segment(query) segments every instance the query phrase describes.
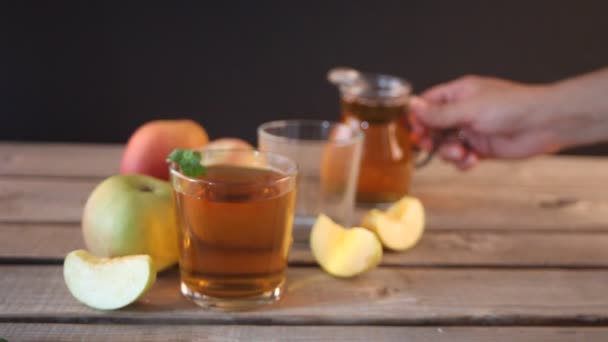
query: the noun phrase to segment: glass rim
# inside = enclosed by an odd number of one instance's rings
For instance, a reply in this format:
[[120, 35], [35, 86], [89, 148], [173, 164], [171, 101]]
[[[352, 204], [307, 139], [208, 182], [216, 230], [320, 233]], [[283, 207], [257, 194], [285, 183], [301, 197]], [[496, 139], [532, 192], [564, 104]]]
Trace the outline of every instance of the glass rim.
[[[246, 153], [260, 156], [264, 156], [289, 163], [289, 167], [287, 171], [279, 170], [282, 175], [282, 177], [270, 181], [262, 182], [249, 181], [245, 182], [233, 181], [212, 181], [203, 179], [193, 178], [184, 174], [177, 168], [177, 164], [174, 162], [169, 163], [169, 170], [171, 175], [192, 183], [227, 186], [234, 186], [252, 184], [274, 184], [285, 181], [291, 178], [295, 178], [298, 173], [298, 168], [296, 162], [289, 158], [280, 154], [264, 151], [260, 151], [256, 149], [215, 149], [205, 150], [205, 147], [194, 150], [201, 152], [201, 154], [220, 153]], [[272, 167], [268, 169], [275, 170], [277, 168]], [[268, 165], [273, 166], [269, 162]], [[221, 163], [217, 165], [222, 165]]]
[[[290, 119], [286, 120], [276, 120], [263, 123], [257, 127], [258, 138], [263, 137], [266, 139], [289, 144], [316, 144], [321, 142], [325, 143], [329, 143], [340, 146], [353, 144], [364, 139], [364, 134], [361, 129], [339, 122], [335, 121], [311, 119]], [[282, 136], [274, 134], [268, 132], [267, 129], [274, 128], [287, 127], [292, 125], [295, 126], [302, 126], [307, 125], [325, 128], [334, 127], [343, 127], [349, 130], [353, 133], [351, 137], [347, 138], [333, 139], [305, 139]]]
[[382, 73], [362, 71], [347, 67], [336, 67], [329, 70], [327, 74], [328, 80], [339, 88], [342, 97], [353, 98], [357, 99], [363, 102], [397, 103], [405, 101], [411, 96], [413, 88], [411, 83], [407, 79], [394, 75]]

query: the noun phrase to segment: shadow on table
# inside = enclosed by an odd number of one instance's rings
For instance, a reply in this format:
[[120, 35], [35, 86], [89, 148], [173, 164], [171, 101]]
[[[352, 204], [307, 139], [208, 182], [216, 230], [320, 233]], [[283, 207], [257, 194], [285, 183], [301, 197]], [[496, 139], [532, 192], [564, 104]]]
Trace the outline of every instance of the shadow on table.
[[[358, 297], [367, 300], [374, 297], [382, 297], [387, 294], [384, 290], [376, 288], [378, 284], [374, 281], [373, 272], [353, 279], [338, 279], [330, 276], [318, 268], [308, 267], [291, 267], [288, 271], [287, 290], [282, 299], [278, 302], [252, 310], [254, 312], [267, 312], [280, 311], [299, 312], [301, 308], [320, 307], [330, 307], [335, 308], [341, 305], [351, 305], [356, 302]], [[181, 293], [179, 287], [179, 270], [175, 267], [159, 274], [157, 281], [151, 290], [142, 297], [139, 301], [128, 307], [126, 311], [148, 312], [204, 310], [188, 300]], [[338, 288], [342, 286], [336, 283], [344, 282], [344, 287], [350, 287], [350, 295], [328, 295], [328, 291], [333, 292], [330, 288]], [[360, 296], [352, 296], [353, 290], [360, 292]]]

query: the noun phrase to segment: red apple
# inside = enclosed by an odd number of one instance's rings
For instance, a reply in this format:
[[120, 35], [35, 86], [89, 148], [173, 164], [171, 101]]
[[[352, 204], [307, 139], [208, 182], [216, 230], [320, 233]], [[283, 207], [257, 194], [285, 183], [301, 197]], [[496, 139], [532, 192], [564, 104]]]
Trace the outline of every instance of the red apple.
[[160, 179], [167, 180], [169, 175], [166, 160], [167, 156], [176, 148], [187, 149], [199, 149], [208, 143], [209, 139], [205, 129], [200, 125], [192, 120], [184, 119], [178, 120], [157, 120], [146, 123], [138, 128], [130, 138], [128, 142], [122, 158], [120, 170], [122, 174], [143, 174], [153, 176]]

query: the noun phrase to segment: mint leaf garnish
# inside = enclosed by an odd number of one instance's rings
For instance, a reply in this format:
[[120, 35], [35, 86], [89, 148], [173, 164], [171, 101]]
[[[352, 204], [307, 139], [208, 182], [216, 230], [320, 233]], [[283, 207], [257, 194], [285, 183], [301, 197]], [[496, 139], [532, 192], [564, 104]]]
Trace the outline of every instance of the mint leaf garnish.
[[171, 152], [167, 159], [167, 162], [174, 162], [178, 164], [180, 168], [182, 173], [189, 177], [197, 177], [206, 174], [206, 168], [200, 164], [202, 156], [201, 152], [197, 151], [182, 149], [176, 149]]

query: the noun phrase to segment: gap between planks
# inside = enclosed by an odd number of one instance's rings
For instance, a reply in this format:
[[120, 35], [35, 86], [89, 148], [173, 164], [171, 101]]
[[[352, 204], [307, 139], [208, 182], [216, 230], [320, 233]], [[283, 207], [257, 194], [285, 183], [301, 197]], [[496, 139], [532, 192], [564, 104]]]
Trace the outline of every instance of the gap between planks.
[[250, 317], [231, 320], [171, 317], [169, 316], [161, 318], [130, 317], [126, 316], [118, 318], [114, 317], [92, 316], [83, 315], [75, 316], [22, 316], [0, 315], [0, 324], [7, 323], [34, 324], [71, 324], [86, 325], [90, 324], [101, 325], [128, 325], [149, 326], [166, 325], [171, 326], [190, 325], [213, 326], [221, 325], [232, 326], [250, 325], [255, 326], [288, 326], [292, 327], [313, 326], [327, 327], [338, 326], [350, 327], [354, 326], [387, 327], [524, 327], [608, 327], [608, 317], [601, 315], [566, 315], [562, 317], [549, 317], [521, 314], [516, 314], [492, 318], [483, 317], [457, 316], [446, 318], [439, 317], [431, 318], [383, 318], [379, 320], [367, 320], [363, 323], [346, 319], [336, 319], [332, 321], [317, 320], [308, 318], [302, 321], [278, 321], [273, 319]]
[[429, 327], [328, 326], [293, 326], [207, 325], [203, 326], [189, 325], [165, 325], [161, 323], [154, 326], [146, 326], [144, 330], [138, 325], [49, 324], [0, 323], [0, 335], [11, 341], [32, 341], [51, 340], [74, 341], [147, 341], [222, 341], [312, 341], [408, 341], [412, 340], [429, 341], [460, 341], [475, 342], [492, 340], [496, 342], [509, 341], [552, 341], [557, 342], [579, 340], [605, 340], [608, 336], [608, 328], [602, 327]]
[[[518, 264], [452, 264], [430, 263], [424, 265], [403, 263], [398, 265], [392, 264], [380, 264], [376, 268], [393, 268], [415, 270], [423, 270], [434, 269], [439, 270], [443, 269], [480, 270], [485, 270], [489, 271], [494, 270], [498, 271], [505, 270], [518, 270], [522, 271], [529, 270], [540, 270], [586, 271], [595, 270], [608, 270], [608, 265], [576, 264], [577, 265], [563, 264], [540, 265]], [[63, 265], [64, 259], [38, 258], [16, 257], [0, 257], [0, 266], [13, 266], [17, 265], [26, 266], [59, 266]], [[317, 263], [313, 261], [289, 261], [289, 268], [315, 268], [320, 269]]]

